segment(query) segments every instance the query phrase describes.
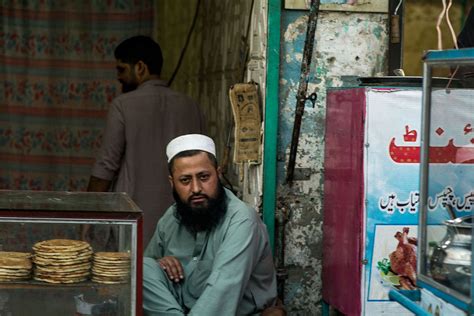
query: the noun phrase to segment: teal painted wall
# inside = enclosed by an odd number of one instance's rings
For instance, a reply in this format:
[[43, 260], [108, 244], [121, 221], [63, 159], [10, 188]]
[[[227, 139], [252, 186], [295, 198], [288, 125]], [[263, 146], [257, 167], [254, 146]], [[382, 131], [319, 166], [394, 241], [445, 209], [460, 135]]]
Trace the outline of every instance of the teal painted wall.
[[[387, 35], [388, 25], [387, 15], [379, 13], [320, 12], [319, 16], [307, 94], [314, 92], [319, 96], [313, 109], [308, 101], [303, 117], [296, 161], [296, 168], [308, 170], [309, 180], [295, 181], [292, 186], [285, 184], [286, 171], [294, 121], [296, 100], [307, 24], [307, 11], [283, 10], [281, 14], [281, 41], [279, 91], [279, 108], [277, 158], [277, 190], [276, 231], [280, 234], [276, 239], [276, 255], [278, 266], [287, 268], [288, 276], [285, 285], [285, 304], [290, 315], [319, 315], [321, 310], [322, 219], [324, 210], [323, 206], [325, 117], [326, 89], [354, 84], [353, 76], [371, 76], [385, 74], [387, 67], [388, 39]], [[281, 224], [285, 220], [284, 244], [281, 240], [282, 233]]]

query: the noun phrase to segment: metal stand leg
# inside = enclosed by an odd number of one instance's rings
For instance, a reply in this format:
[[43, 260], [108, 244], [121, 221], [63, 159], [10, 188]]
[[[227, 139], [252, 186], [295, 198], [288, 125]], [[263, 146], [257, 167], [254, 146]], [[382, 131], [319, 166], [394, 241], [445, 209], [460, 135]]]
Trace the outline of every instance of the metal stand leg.
[[322, 316], [329, 316], [330, 305], [328, 304], [323, 300], [322, 301]]

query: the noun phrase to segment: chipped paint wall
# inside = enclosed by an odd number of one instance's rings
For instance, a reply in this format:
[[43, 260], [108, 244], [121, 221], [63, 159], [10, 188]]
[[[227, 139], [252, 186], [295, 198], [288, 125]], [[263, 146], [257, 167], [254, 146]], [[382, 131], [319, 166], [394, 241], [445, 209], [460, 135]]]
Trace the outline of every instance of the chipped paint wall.
[[[307, 11], [283, 9], [281, 35], [280, 96], [278, 152], [278, 183], [276, 220], [280, 223], [287, 221], [285, 230], [279, 230], [282, 243], [277, 240], [276, 260], [280, 266], [284, 263], [289, 275], [285, 285], [285, 304], [290, 315], [319, 315], [321, 295], [322, 223], [323, 161], [325, 109], [325, 95], [327, 87], [339, 87], [344, 85], [346, 76], [371, 76], [386, 72], [386, 60], [388, 43], [386, 14], [324, 11], [320, 13], [308, 92], [317, 92], [318, 98], [315, 108], [307, 107], [304, 113], [296, 163], [296, 168], [306, 169], [309, 180], [296, 182], [291, 187], [283, 183], [289, 150], [307, 20]], [[191, 95], [203, 105], [209, 122], [209, 134], [217, 140], [218, 154], [221, 158], [232, 119], [228, 97], [228, 90], [231, 84], [242, 80], [241, 54], [242, 50], [242, 38], [246, 29], [252, 1], [214, 0], [202, 0], [197, 24], [180, 71], [172, 87]], [[157, 37], [163, 47], [165, 60], [164, 77], [169, 78], [177, 62], [193, 17], [196, 0], [160, 1], [158, 12]], [[244, 76], [244, 82], [253, 79], [261, 85], [262, 101], [265, 93], [265, 66], [267, 7], [267, 0], [255, 0], [249, 40], [250, 50], [248, 69]], [[262, 182], [261, 166], [234, 166], [232, 176], [245, 200], [259, 208]]]
[[[303, 117], [296, 161], [296, 169], [306, 171], [307, 180], [294, 181], [292, 187], [284, 183], [294, 121], [294, 115], [301, 63], [307, 24], [307, 11], [298, 11], [282, 10], [282, 30], [280, 89], [280, 109], [278, 151], [277, 231], [285, 236], [284, 244], [277, 240], [278, 264], [284, 263], [288, 272], [288, 278], [285, 285], [285, 303], [290, 315], [320, 315], [321, 285], [322, 236], [322, 219], [323, 211], [331, 211], [322, 209], [323, 189], [325, 110], [325, 96], [327, 88], [344, 86], [346, 76], [372, 76], [387, 73], [388, 39], [388, 25], [387, 14], [377, 13], [353, 13], [324, 11], [319, 14], [308, 93], [316, 92], [318, 97], [314, 109], [308, 101]], [[285, 221], [287, 226], [283, 232], [281, 225]]]

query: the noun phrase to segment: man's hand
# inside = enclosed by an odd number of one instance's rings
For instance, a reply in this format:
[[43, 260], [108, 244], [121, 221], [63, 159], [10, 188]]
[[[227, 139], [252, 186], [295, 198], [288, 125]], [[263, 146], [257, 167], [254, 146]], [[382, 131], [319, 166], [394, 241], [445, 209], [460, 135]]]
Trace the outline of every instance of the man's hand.
[[282, 307], [278, 306], [274, 306], [272, 307], [266, 308], [261, 314], [261, 316], [285, 316], [287, 315], [286, 310]]
[[162, 258], [158, 260], [158, 262], [160, 266], [167, 274], [169, 278], [169, 279], [177, 283], [184, 279], [184, 272], [182, 266], [180, 262], [176, 257], [168, 256]]
[[90, 177], [87, 189], [88, 192], [107, 192], [109, 189], [111, 185], [112, 181], [107, 180], [98, 178], [94, 176], [90, 176]]

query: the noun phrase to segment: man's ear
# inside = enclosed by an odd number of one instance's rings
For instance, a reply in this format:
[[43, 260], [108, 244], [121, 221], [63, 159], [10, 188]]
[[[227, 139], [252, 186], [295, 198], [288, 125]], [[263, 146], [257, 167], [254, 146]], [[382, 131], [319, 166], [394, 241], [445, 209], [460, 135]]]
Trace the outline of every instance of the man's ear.
[[174, 187], [173, 182], [173, 177], [172, 176], [168, 176], [168, 178], [171, 188], [173, 188]]
[[223, 175], [222, 174], [222, 170], [221, 166], [218, 166], [216, 170], [217, 170], [218, 177], [219, 176]]
[[142, 80], [148, 77], [149, 75], [148, 67], [143, 61], [139, 60], [135, 65], [135, 72], [140, 80]]

